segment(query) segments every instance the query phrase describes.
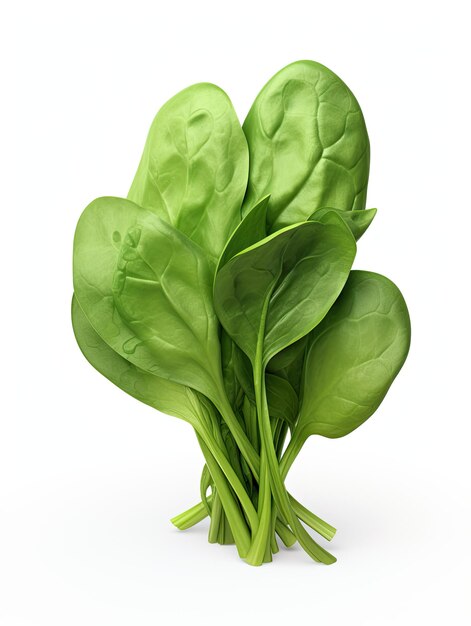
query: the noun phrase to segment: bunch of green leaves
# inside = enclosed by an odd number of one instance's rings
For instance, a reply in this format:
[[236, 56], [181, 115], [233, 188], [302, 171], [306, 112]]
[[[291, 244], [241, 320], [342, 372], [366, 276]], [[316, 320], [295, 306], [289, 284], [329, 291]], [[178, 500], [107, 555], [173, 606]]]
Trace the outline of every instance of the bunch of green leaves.
[[280, 539], [287, 547], [297, 541], [313, 559], [328, 564], [336, 559], [312, 538], [306, 525], [329, 541], [336, 530], [305, 507], [286, 491], [285, 480], [290, 467], [309, 435], [339, 438], [356, 429], [376, 411], [407, 356], [410, 339], [409, 315], [400, 291], [389, 279], [371, 272], [352, 270], [357, 241], [375, 218], [376, 209], [365, 210], [369, 163], [369, 142], [362, 113], [352, 92], [334, 73], [316, 62], [300, 61], [285, 67], [268, 82], [257, 97], [242, 127], [225, 92], [207, 82], [189, 87], [168, 101], [155, 116], [128, 198], [103, 197], [92, 202], [79, 218], [74, 241], [74, 292], [72, 318], [77, 342], [88, 361], [120, 389], [160, 411], [187, 421], [194, 430], [205, 460], [200, 486], [201, 502], [171, 521], [183, 530], [210, 516], [209, 541], [236, 544], [239, 555], [255, 566], [271, 560]]

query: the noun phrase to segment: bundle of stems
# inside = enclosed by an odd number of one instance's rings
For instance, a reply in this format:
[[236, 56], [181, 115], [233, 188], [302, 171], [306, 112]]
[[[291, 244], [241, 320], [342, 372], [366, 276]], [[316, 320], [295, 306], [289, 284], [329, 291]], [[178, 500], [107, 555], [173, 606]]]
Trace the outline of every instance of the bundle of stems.
[[[239, 555], [253, 565], [270, 562], [273, 554], [279, 552], [278, 537], [286, 547], [290, 547], [298, 541], [313, 559], [328, 564], [335, 562], [335, 558], [315, 542], [300, 522], [303, 522], [329, 542], [334, 537], [336, 529], [306, 508], [285, 490], [284, 480], [300, 449], [295, 439], [290, 439], [289, 444], [283, 452], [289, 429], [288, 421], [271, 417], [268, 413], [264, 385], [256, 385], [257, 405], [252, 405], [246, 396], [239, 398], [240, 414], [233, 435], [220, 415], [211, 404], [200, 398], [201, 423], [205, 425], [195, 432], [206, 462], [201, 475], [200, 486], [201, 502], [173, 518], [172, 523], [181, 530], [185, 530], [197, 524], [209, 516], [210, 522], [208, 538], [210, 543], [236, 544]], [[236, 438], [241, 441], [246, 457], [241, 452], [236, 443]], [[262, 419], [268, 427], [268, 432], [263, 430]], [[275, 477], [271, 479], [269, 467], [274, 471]]]

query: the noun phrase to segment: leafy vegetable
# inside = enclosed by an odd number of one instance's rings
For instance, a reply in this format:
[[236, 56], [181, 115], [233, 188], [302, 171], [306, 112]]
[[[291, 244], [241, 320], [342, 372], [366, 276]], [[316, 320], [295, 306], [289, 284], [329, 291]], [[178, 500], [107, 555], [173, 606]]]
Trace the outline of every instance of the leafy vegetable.
[[342, 437], [360, 426], [379, 406], [408, 354], [411, 327], [406, 305], [396, 285], [378, 274], [351, 269], [358, 241], [373, 221], [377, 209], [364, 210], [369, 166], [369, 144], [363, 117], [354, 96], [339, 78], [320, 64], [305, 60], [287, 66], [267, 83], [257, 98], [242, 128], [225, 92], [205, 82], [182, 91], [163, 106], [154, 120], [127, 200], [108, 196], [93, 201], [80, 216], [74, 239], [74, 291], [72, 321], [77, 342], [88, 361], [119, 388], [157, 410], [187, 421], [194, 430], [205, 461], [200, 483], [201, 502], [171, 520], [183, 530], [210, 516], [209, 542], [235, 545], [240, 556], [254, 566], [270, 561], [278, 549], [278, 538], [288, 547], [297, 541], [311, 558], [329, 565], [336, 560], [308, 532], [303, 523], [329, 541], [336, 530], [289, 494], [283, 481], [306, 439], [315, 434], [331, 438]]

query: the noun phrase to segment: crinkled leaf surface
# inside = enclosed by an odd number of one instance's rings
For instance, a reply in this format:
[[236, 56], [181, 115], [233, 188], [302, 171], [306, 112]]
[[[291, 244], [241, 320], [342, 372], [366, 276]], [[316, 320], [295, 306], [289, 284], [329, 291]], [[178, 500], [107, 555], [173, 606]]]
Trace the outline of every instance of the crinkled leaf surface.
[[104, 376], [118, 387], [135, 398], [161, 412], [181, 418], [193, 424], [197, 423], [198, 417], [194, 409], [196, 399], [192, 390], [173, 382], [145, 372], [114, 351], [98, 334], [92, 327], [74, 296], [72, 303], [72, 322], [75, 336], [82, 353], [91, 365]]
[[338, 224], [323, 224], [319, 222], [305, 222], [285, 229], [274, 234], [235, 256], [218, 273], [215, 280], [214, 301], [217, 314], [224, 328], [250, 359], [253, 365], [261, 331], [263, 344], [263, 364], [281, 350], [305, 335], [321, 321], [337, 297], [346, 281], [356, 252], [355, 242], [347, 226], [338, 218]]
[[322, 65], [312, 61], [297, 61], [279, 71], [263, 88], [257, 97], [243, 125], [249, 148], [250, 162], [249, 181], [243, 212], [249, 210], [257, 200], [267, 193], [271, 194], [268, 217], [270, 231], [308, 219], [316, 208], [330, 206], [343, 210], [361, 210], [365, 208], [369, 166], [369, 143], [365, 123], [359, 105], [349, 88], [332, 72]]
[[[77, 227], [74, 242], [74, 288], [79, 303], [94, 329], [116, 352], [145, 371], [195, 389], [214, 399], [215, 392], [212, 375], [216, 378], [220, 376], [218, 326], [211, 302], [213, 274], [204, 252], [184, 235], [152, 213], [125, 199], [113, 198], [100, 198], [91, 203], [82, 214]], [[200, 344], [211, 357], [207, 362], [200, 349]]]
[[218, 259], [230, 235], [241, 219], [241, 206], [247, 184], [248, 168], [248, 152], [246, 140], [237, 117], [228, 96], [217, 86], [207, 83], [200, 83], [192, 86], [175, 95], [160, 109], [151, 126], [140, 163], [128, 195], [129, 199], [150, 210], [185, 234], [209, 253], [214, 260]]
[[121, 247], [113, 283], [113, 295], [119, 313], [126, 324], [154, 356], [156, 363], [153, 373], [194, 388], [213, 400], [217, 399], [223, 388], [218, 331], [219, 327], [212, 301], [213, 271], [203, 250], [172, 226], [152, 214], [147, 215], [127, 232]]
[[88, 320], [96, 331], [113, 350], [142, 369], [154, 373], [156, 367], [155, 358], [146, 347], [125, 324], [116, 308], [112, 291], [113, 280], [122, 243], [129, 229], [136, 225], [145, 214], [153, 215], [137, 205], [125, 199], [109, 197], [95, 199], [83, 212], [76, 227], [74, 240], [73, 273], [75, 295]]
[[301, 407], [296, 429], [298, 437], [302, 440], [313, 433], [333, 438], [347, 435], [370, 417], [379, 406], [406, 359], [410, 342], [410, 321], [406, 305], [398, 288], [388, 279], [378, 274], [364, 271], [352, 271], [343, 291], [323, 321], [310, 335], [303, 377], [303, 390]]

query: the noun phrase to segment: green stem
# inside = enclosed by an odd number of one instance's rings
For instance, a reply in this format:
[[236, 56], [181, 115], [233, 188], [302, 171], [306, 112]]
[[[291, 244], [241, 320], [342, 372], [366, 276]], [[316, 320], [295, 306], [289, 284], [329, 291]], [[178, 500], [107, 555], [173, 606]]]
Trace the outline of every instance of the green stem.
[[[290, 495], [290, 502], [292, 507], [298, 518], [323, 537], [329, 541], [333, 538], [336, 532], [335, 528], [309, 510], [298, 501], [294, 497]], [[179, 530], [187, 530], [200, 522], [209, 515], [204, 504], [200, 502], [189, 509], [177, 515], [170, 520]], [[287, 547], [295, 543], [295, 538], [287, 526], [279, 519], [276, 520], [276, 531], [279, 537]], [[206, 497], [209, 504], [212, 500], [212, 495]]]
[[224, 528], [224, 533], [222, 541], [223, 546], [224, 545], [230, 545], [234, 544], [234, 540], [230, 527], [229, 523], [225, 523]]
[[208, 515], [211, 515], [211, 508], [207, 498], [207, 491], [211, 484], [211, 477], [207, 465], [204, 465], [200, 481], [200, 495], [203, 503], [208, 511]]
[[[330, 541], [336, 532], [335, 528], [310, 511], [300, 503], [292, 496], [288, 494], [291, 506], [296, 514], [300, 519], [326, 539]], [[171, 519], [172, 523], [182, 530], [184, 530], [198, 523], [205, 518], [207, 514], [202, 503], [201, 503]], [[291, 466], [303, 445], [304, 439], [295, 436], [290, 441], [282, 458], [280, 464], [280, 469], [283, 481], [284, 480]], [[289, 542], [293, 543], [292, 538], [287, 533], [291, 532], [285, 527], [284, 533], [278, 519], [277, 524], [277, 531], [285, 545]], [[254, 448], [252, 447], [255, 457], [253, 458], [252, 471], [256, 480], [259, 480], [260, 459]], [[212, 497], [209, 495], [208, 503]], [[253, 517], [253, 511], [251, 515]]]
[[259, 457], [254, 447], [245, 433], [230, 404], [223, 388], [221, 388], [220, 394], [220, 402], [216, 405], [236, 442], [238, 447], [245, 459], [256, 479], [258, 481], [259, 477], [260, 463]]
[[219, 530], [220, 526], [221, 518], [223, 512], [221, 500], [216, 491], [213, 497], [212, 508], [210, 520], [210, 526], [208, 534], [208, 539], [209, 543], [218, 543]]
[[331, 525], [320, 518], [305, 507], [301, 503], [290, 496], [290, 502], [298, 518], [300, 519], [311, 528], [327, 540], [330, 542], [336, 533], [336, 528]]
[[[180, 530], [186, 530], [197, 524], [207, 517], [209, 513], [204, 503], [200, 502], [189, 509], [173, 517], [170, 521], [174, 525]], [[213, 499], [211, 495], [207, 499], [208, 502]]]
[[213, 435], [201, 426], [199, 431], [210, 451], [238, 498], [247, 517], [252, 533], [256, 533], [258, 526], [258, 518], [257, 513], [248, 494], [223, 451], [219, 447], [212, 436]]
[[[260, 428], [260, 418], [262, 407], [261, 395], [257, 393], [257, 384], [260, 379], [260, 372], [258, 359], [256, 359], [253, 367], [253, 371], [255, 390], [256, 407], [259, 424], [261, 449], [260, 464], [260, 477], [261, 475], [259, 502], [259, 511], [260, 525], [259, 530], [253, 541], [247, 560], [257, 566], [271, 557], [271, 546], [272, 536], [271, 529], [274, 518], [272, 514], [272, 497], [270, 485], [269, 449]], [[260, 327], [264, 330], [268, 306], [268, 298], [263, 309], [261, 317]], [[263, 334], [259, 332], [259, 339], [257, 347], [257, 354], [261, 344], [263, 345]], [[267, 553], [269, 550], [270, 556]]]
[[247, 434], [250, 441], [255, 450], [259, 453], [259, 446], [258, 429], [256, 417], [256, 409], [245, 395], [243, 402], [243, 412]]
[[226, 523], [227, 518], [226, 517], [223, 510], [222, 510], [218, 526], [217, 541], [217, 543], [222, 544], [224, 543], [224, 539]]
[[280, 465], [280, 469], [283, 479], [285, 479], [292, 465], [299, 453], [305, 442], [305, 438], [296, 435], [296, 429], [294, 434], [291, 438], [285, 451], [281, 459]]
[[[260, 458], [241, 427], [237, 419], [234, 414], [233, 420], [237, 425], [235, 429], [238, 434], [236, 435], [233, 431], [231, 425], [227, 422], [225, 414], [221, 412], [233, 435], [236, 442], [247, 461], [255, 479], [259, 482], [260, 470]], [[322, 536], [330, 541], [336, 529], [313, 514], [304, 519], [307, 509], [298, 507], [299, 503], [288, 493], [290, 505], [294, 510], [297, 516]], [[296, 437], [291, 439], [289, 444], [281, 461], [280, 467], [282, 471], [283, 480], [285, 479], [288, 471], [302, 446], [305, 441], [297, 440]], [[243, 442], [243, 450], [241, 447], [240, 442]], [[229, 404], [229, 408], [233, 415], [232, 409]]]
[[[290, 497], [291, 504], [296, 513], [296, 515], [310, 527], [330, 542], [336, 533], [336, 528], [323, 520], [312, 512], [291, 496]], [[306, 438], [295, 434], [290, 440], [280, 463], [280, 472], [283, 481], [285, 479], [293, 463], [303, 446]]]
[[204, 436], [197, 431], [197, 437], [211, 475], [216, 489], [229, 522], [239, 554], [243, 558], [246, 556], [250, 548], [250, 534], [243, 516], [227, 482], [226, 477], [218, 464], [214, 458], [209, 448], [206, 444]]
[[299, 543], [312, 558], [327, 564], [333, 563], [336, 559], [314, 541], [299, 521], [291, 506], [287, 491], [283, 482], [276, 452], [273, 443], [273, 435], [271, 427], [265, 388], [265, 368], [263, 363], [265, 328], [269, 302], [269, 298], [267, 298], [261, 315], [256, 352], [253, 364], [253, 371], [256, 402], [262, 446], [262, 451], [265, 451], [268, 465], [271, 485], [275, 502], [281, 514], [288, 522]]
[[[205, 519], [208, 515], [207, 509], [202, 501], [184, 512], [177, 515], [170, 520], [179, 530], [187, 530]], [[297, 540], [287, 526], [278, 519], [277, 518], [275, 527], [278, 535], [286, 547], [292, 546]], [[210, 494], [207, 498], [208, 504], [212, 505], [212, 500], [213, 496]], [[322, 523], [326, 524], [330, 526], [325, 522]]]
[[275, 447], [278, 459], [280, 459], [282, 455], [283, 448], [288, 430], [288, 423], [285, 421], [283, 421], [280, 426], [278, 434], [278, 437], [276, 441]]
[[258, 566], [267, 561], [267, 545], [269, 545], [271, 524], [271, 498], [270, 481], [268, 464], [265, 450], [262, 445], [261, 456], [261, 465], [260, 470], [261, 474], [258, 513], [260, 521], [258, 530], [253, 538], [251, 546], [246, 558], [247, 562], [252, 565]]

